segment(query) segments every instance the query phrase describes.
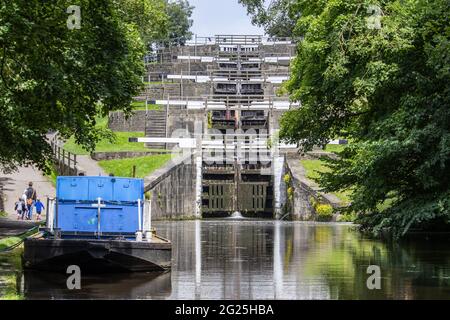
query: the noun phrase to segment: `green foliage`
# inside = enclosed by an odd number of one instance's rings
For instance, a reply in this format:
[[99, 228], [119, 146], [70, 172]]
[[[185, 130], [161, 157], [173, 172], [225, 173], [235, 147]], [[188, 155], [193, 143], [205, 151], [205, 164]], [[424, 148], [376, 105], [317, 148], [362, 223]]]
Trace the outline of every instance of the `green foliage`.
[[[302, 100], [302, 108], [290, 111], [282, 119], [281, 137], [290, 142], [300, 142], [303, 150], [311, 150], [314, 145], [322, 146], [335, 136], [351, 139], [352, 143], [339, 154], [340, 158], [325, 160], [330, 170], [320, 176], [321, 186], [329, 193], [351, 188], [353, 192], [350, 210], [359, 213], [358, 221], [363, 229], [377, 235], [388, 229], [396, 237], [400, 237], [413, 227], [427, 228], [448, 227], [450, 220], [450, 134], [450, 29], [447, 0], [386, 0], [377, 2], [381, 9], [381, 29], [370, 29], [368, 7], [373, 1], [348, 0], [318, 1], [297, 0], [295, 10], [303, 14], [296, 24], [295, 35], [305, 37], [298, 47], [298, 56], [292, 67], [292, 76], [288, 84], [293, 100]], [[386, 203], [390, 205], [381, 212], [379, 206]]]
[[155, 104], [147, 104], [147, 108], [146, 109], [145, 102], [146, 101], [133, 101], [131, 105], [132, 105], [133, 110], [137, 111], [138, 110], [142, 111], [145, 110], [162, 110], [163, 106]]
[[[127, 151], [131, 151], [142, 152], [151, 151], [151, 149], [145, 147], [145, 143], [130, 143], [129, 140], [130, 137], [143, 137], [146, 135], [142, 132], [114, 132], [114, 139], [112, 142], [108, 139], [103, 139], [98, 142], [94, 151], [99, 152], [110, 152]], [[87, 155], [91, 153], [82, 147], [82, 146], [77, 144], [74, 138], [70, 138], [64, 145], [64, 149], [75, 154], [80, 155]]]
[[175, 44], [184, 45], [186, 41], [191, 39], [193, 34], [190, 30], [193, 24], [193, 20], [191, 18], [193, 11], [194, 7], [190, 5], [187, 0], [175, 0], [173, 1], [168, 1], [167, 6], [167, 14], [169, 19], [168, 32], [168, 36], [170, 43]]
[[357, 214], [353, 212], [347, 212], [349, 213], [340, 214], [337, 218], [337, 222], [353, 222], [357, 220]]
[[22, 296], [17, 293], [17, 278], [16, 280], [17, 275], [15, 274], [11, 274], [9, 275], [0, 275], [0, 282], [2, 286], [2, 293], [0, 296], [0, 300], [22, 300], [23, 298]]
[[343, 145], [337, 145], [330, 144], [326, 145], [324, 150], [327, 152], [338, 153], [342, 152], [345, 148], [347, 146]]
[[292, 187], [288, 187], [287, 192], [288, 199], [291, 201], [294, 199], [295, 190], [294, 187], [290, 186]]
[[289, 91], [287, 89], [285, 85], [285, 82], [283, 82], [283, 83], [276, 91], [276, 93], [275, 91], [277, 97], [287, 96], [289, 95]]
[[24, 295], [20, 293], [20, 289], [18, 285], [21, 281], [17, 281], [23, 276], [21, 272], [22, 270], [22, 261], [21, 257], [23, 252], [22, 248], [17, 248], [12, 251], [0, 253], [0, 265], [2, 265], [2, 271], [0, 274], [0, 300], [20, 300], [24, 299]]
[[56, 189], [56, 182], [58, 175], [57, 170], [54, 164], [55, 163], [49, 163], [48, 166], [49, 170], [45, 174], [46, 178], [50, 181], [54, 188], [55, 187]]
[[290, 174], [288, 173], [283, 176], [283, 180], [286, 185], [290, 185], [292, 179]]
[[278, 131], [271, 136], [269, 136], [269, 139], [267, 141], [267, 146], [270, 150], [271, 149], [275, 146], [279, 145], [279, 135]]
[[170, 18], [167, 14], [167, 5], [165, 0], [115, 0], [119, 15], [123, 21], [136, 27], [143, 42], [147, 47], [155, 40], [160, 39], [167, 36], [170, 23]]
[[246, 7], [248, 13], [252, 18], [252, 23], [258, 26], [263, 27], [265, 31], [269, 36], [280, 37], [291, 37], [293, 32], [298, 15], [297, 11], [291, 10], [296, 0], [279, 0], [271, 1], [268, 6], [266, 0], [239, 0], [239, 2]]
[[212, 129], [213, 125], [212, 118], [212, 111], [208, 111], [207, 118], [208, 116], [207, 121], [207, 123], [208, 129]]
[[322, 173], [329, 172], [330, 170], [327, 166], [326, 168], [325, 162], [320, 160], [300, 160], [300, 161], [302, 165], [305, 169], [306, 171], [306, 175], [308, 179], [315, 181], [320, 178], [320, 174]]
[[0, 240], [0, 251], [7, 249], [12, 246], [17, 244], [21, 242], [28, 237], [29, 237], [37, 233], [38, 231], [36, 227], [35, 229], [26, 232], [20, 235], [16, 236], [9, 237], [1, 239]]
[[123, 10], [123, 6], [134, 1], [104, 0], [80, 0], [75, 3], [81, 7], [81, 29], [68, 30], [66, 23], [69, 16], [66, 12], [66, 8], [73, 3], [65, 0], [41, 1], [16, 0], [0, 4], [0, 165], [6, 170], [27, 163], [33, 163], [43, 169], [51, 157], [51, 151], [45, 139], [48, 131], [58, 131], [63, 138], [74, 136], [77, 143], [92, 151], [102, 135], [96, 127], [96, 115], [104, 115], [113, 110], [123, 110], [131, 113], [130, 101], [139, 93], [142, 84], [144, 47], [140, 35], [138, 23], [134, 19], [131, 12]]
[[3, 218], [8, 216], [8, 214], [6, 212], [2, 211], [0, 211], [0, 217], [2, 217]]
[[[329, 173], [330, 169], [326, 164], [326, 162], [322, 160], [301, 160], [301, 165], [305, 168], [306, 172], [306, 177], [313, 181], [321, 181], [322, 174]], [[351, 195], [352, 193], [350, 189], [344, 189], [346, 190], [332, 192], [341, 202], [342, 205], [348, 205], [351, 201]]]
[[317, 215], [317, 219], [318, 221], [327, 222], [332, 220], [333, 214], [333, 209], [331, 205], [327, 204], [318, 204], [315, 206], [315, 210]]
[[111, 160], [99, 161], [99, 165], [109, 174], [113, 174], [118, 177], [132, 177], [133, 166], [136, 166], [136, 178], [143, 178], [147, 176], [157, 169], [161, 167], [165, 164], [171, 159], [172, 155], [170, 154], [160, 154], [162, 155], [157, 155], [134, 158]]
[[316, 220], [319, 221], [325, 222], [330, 221], [332, 220], [333, 212], [333, 208], [331, 205], [324, 203], [321, 202], [321, 198], [320, 195], [318, 199], [317, 200], [314, 196], [310, 196], [309, 198], [309, 202], [314, 210], [316, 214]]

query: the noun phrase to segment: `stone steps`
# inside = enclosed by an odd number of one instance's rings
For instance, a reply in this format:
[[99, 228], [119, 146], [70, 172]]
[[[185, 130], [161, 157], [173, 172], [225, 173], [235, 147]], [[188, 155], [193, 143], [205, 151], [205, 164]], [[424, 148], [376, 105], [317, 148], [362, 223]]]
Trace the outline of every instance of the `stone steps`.
[[[166, 138], [166, 110], [150, 110], [147, 115], [147, 124], [145, 133], [146, 137], [157, 137]], [[150, 148], [164, 149], [167, 146], [163, 143], [147, 143], [146, 146]]]

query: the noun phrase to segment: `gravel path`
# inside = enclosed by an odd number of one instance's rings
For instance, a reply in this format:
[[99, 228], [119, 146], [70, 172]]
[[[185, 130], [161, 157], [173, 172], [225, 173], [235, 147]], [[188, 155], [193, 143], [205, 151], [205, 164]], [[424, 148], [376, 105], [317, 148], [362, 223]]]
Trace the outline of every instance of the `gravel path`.
[[21, 167], [16, 171], [10, 174], [4, 174], [0, 172], [0, 182], [3, 186], [4, 208], [10, 219], [17, 219], [14, 210], [14, 204], [23, 193], [28, 186], [28, 182], [32, 181], [34, 185], [33, 186], [36, 190], [37, 195], [45, 205], [47, 196], [54, 197], [55, 195], [55, 189], [49, 180], [37, 169], [31, 166]]
[[83, 156], [79, 155], [77, 157], [77, 165], [84, 171], [87, 176], [97, 176], [101, 175], [103, 176], [107, 176], [103, 169], [99, 166], [97, 161], [93, 160], [90, 156], [84, 155]]

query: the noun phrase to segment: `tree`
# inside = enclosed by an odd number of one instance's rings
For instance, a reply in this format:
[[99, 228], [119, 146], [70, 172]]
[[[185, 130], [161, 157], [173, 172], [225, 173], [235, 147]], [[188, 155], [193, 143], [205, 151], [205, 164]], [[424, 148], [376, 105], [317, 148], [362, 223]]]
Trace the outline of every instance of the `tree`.
[[450, 45], [449, 3], [445, 0], [383, 0], [374, 7], [372, 1], [350, 0], [316, 1], [299, 0], [294, 8], [303, 14], [297, 23], [296, 34], [305, 38], [298, 46], [298, 55], [293, 65], [292, 77], [287, 85], [293, 99], [302, 101], [302, 107], [287, 113], [282, 120], [281, 139], [292, 142], [300, 142], [303, 151], [308, 151], [315, 145], [325, 145], [330, 138], [347, 137], [353, 142], [341, 153], [338, 160], [327, 160], [332, 172], [321, 175], [320, 182], [326, 192], [353, 189], [352, 204], [348, 209], [359, 213], [358, 221], [364, 229], [376, 235], [387, 230], [398, 238], [414, 227], [431, 228], [448, 227], [450, 220]]
[[296, 0], [272, 0], [268, 6], [266, 0], [239, 0], [239, 2], [246, 7], [249, 15], [252, 16], [252, 23], [260, 27], [264, 27], [265, 32], [270, 36], [275, 37], [291, 37], [298, 17], [298, 11], [291, 10]]
[[147, 47], [155, 40], [167, 37], [169, 28], [172, 24], [167, 13], [167, 5], [165, 0], [116, 0], [117, 9], [122, 20], [128, 23], [135, 24], [137, 27], [142, 40]]
[[168, 1], [167, 6], [167, 13], [169, 21], [168, 32], [168, 39], [170, 43], [175, 44], [184, 45], [186, 41], [192, 39], [192, 33], [190, 30], [193, 24], [193, 20], [189, 18], [191, 18], [193, 11], [194, 7], [190, 5], [187, 0], [178, 0], [174, 1]]
[[41, 1], [17, 0], [0, 0], [0, 166], [5, 170], [12, 169], [19, 165], [30, 163], [35, 164], [40, 168], [45, 168], [51, 157], [51, 151], [46, 141], [46, 134], [50, 131], [58, 131], [64, 139], [74, 135], [77, 142], [89, 150], [93, 150], [97, 141], [101, 138], [101, 133], [95, 127], [97, 115], [106, 115], [113, 110], [122, 110], [131, 113], [130, 101], [140, 91], [141, 77], [144, 73], [143, 56], [145, 51], [139, 32], [139, 24], [130, 19], [126, 19], [121, 7], [125, 2], [117, 0], [77, 0], [81, 10], [81, 28], [70, 30], [66, 23], [69, 17], [65, 10], [72, 2], [63, 0]]

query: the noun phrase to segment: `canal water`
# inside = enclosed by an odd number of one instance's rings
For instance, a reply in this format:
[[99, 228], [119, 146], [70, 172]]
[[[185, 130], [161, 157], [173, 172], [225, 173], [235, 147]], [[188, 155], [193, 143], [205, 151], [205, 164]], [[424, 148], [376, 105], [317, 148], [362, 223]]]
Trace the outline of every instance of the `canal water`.
[[[410, 241], [399, 244], [392, 244], [366, 239], [350, 224], [322, 224], [295, 222], [240, 220], [227, 220], [161, 222], [155, 223], [158, 234], [173, 240], [173, 267], [171, 272], [160, 274], [133, 274], [94, 276], [82, 275], [82, 289], [77, 291], [66, 290], [66, 276], [37, 272], [21, 272], [18, 253], [0, 256], [0, 297], [9, 298], [40, 299], [210, 299], [235, 299], [450, 299], [450, 242], [445, 239], [433, 240]], [[372, 265], [380, 266], [381, 275], [381, 289], [369, 290], [367, 286], [367, 268]]]

